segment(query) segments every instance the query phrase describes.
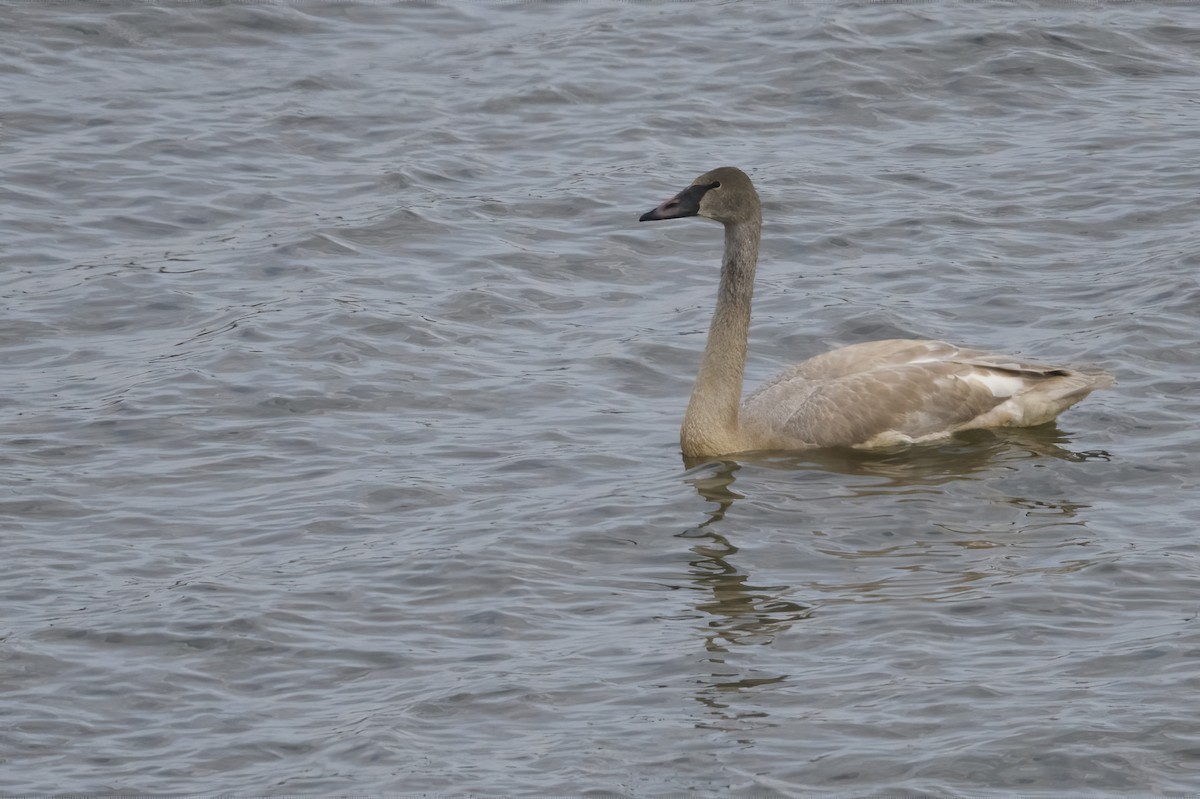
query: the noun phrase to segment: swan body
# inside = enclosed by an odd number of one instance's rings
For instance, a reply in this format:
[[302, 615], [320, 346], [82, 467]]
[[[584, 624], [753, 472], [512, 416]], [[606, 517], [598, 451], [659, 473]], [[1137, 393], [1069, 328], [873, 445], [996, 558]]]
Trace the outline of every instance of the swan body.
[[756, 450], [796, 450], [831, 447], [869, 448], [934, 440], [969, 429], [1032, 426], [1046, 423], [1093, 391], [1114, 382], [1107, 373], [1048, 365], [935, 341], [895, 339], [858, 344], [827, 352], [788, 368], [741, 400], [753, 287], [761, 233], [761, 205], [750, 179], [738, 168], [723, 167], [701, 175], [689, 187], [640, 218], [645, 221], [702, 216], [725, 225], [725, 247], [718, 298], [703, 357], [681, 428], [681, 447], [686, 457], [716, 456]]

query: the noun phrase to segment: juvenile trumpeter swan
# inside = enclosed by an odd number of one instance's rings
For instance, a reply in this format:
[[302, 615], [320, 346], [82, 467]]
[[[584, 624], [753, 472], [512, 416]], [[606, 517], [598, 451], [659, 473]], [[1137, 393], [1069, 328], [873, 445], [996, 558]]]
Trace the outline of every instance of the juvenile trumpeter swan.
[[1114, 382], [1107, 373], [1042, 364], [931, 340], [883, 340], [839, 348], [790, 367], [741, 400], [754, 280], [761, 234], [761, 202], [748, 176], [735, 167], [721, 167], [698, 177], [689, 187], [639, 218], [644, 221], [700, 216], [721, 222], [725, 229], [725, 248], [717, 300], [704, 354], [681, 428], [681, 447], [686, 457], [725, 455], [755, 450], [797, 450], [828, 447], [875, 447], [937, 439], [962, 430], [996, 427], [1026, 427], [1046, 423], [1096, 389]]

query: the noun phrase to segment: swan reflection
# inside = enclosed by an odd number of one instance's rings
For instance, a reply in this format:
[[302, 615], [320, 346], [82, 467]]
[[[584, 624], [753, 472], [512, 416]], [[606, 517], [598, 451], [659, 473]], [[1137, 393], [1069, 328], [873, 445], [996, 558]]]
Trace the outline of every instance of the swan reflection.
[[[786, 632], [798, 632], [797, 622], [836, 613], [847, 605], [916, 600], [930, 609], [940, 603], [970, 603], [1011, 593], [1013, 581], [1023, 577], [1077, 571], [1094, 563], [1087, 505], [1060, 494], [1080, 472], [1047, 482], [1042, 469], [1053, 462], [1110, 461], [1109, 452], [1072, 450], [1068, 436], [1052, 424], [1036, 428], [972, 432], [939, 444], [887, 450], [816, 450], [799, 453], [753, 453], [693, 464], [684, 478], [709, 505], [701, 522], [675, 535], [687, 544], [687, 583], [697, 596], [690, 602], [708, 669], [694, 698], [707, 708], [703, 725], [734, 731], [768, 722], [769, 712], [758, 698], [735, 699], [736, 694], [790, 680], [790, 672], [764, 667], [773, 657], [738, 653], [740, 646], [776, 647]], [[769, 580], [739, 563], [739, 540], [771, 547]], [[745, 489], [734, 487], [740, 475]]]
[[710, 671], [696, 697], [713, 718], [699, 726], [736, 730], [767, 717], [764, 710], [740, 708], [730, 702], [731, 693], [784, 682], [789, 675], [766, 673], [737, 665], [729, 658], [734, 648], [751, 645], [768, 645], [797, 622], [809, 618], [814, 607], [790, 599], [791, 585], [754, 585], [749, 574], [734, 563], [738, 548], [713, 526], [724, 519], [726, 510], [741, 496], [731, 489], [735, 473], [740, 467], [736, 462], [725, 461], [714, 465], [714, 469], [688, 479], [698, 492], [716, 505], [708, 519], [677, 535], [690, 542], [693, 555], [688, 561], [690, 583], [701, 595], [693, 605], [702, 624], [705, 659]]

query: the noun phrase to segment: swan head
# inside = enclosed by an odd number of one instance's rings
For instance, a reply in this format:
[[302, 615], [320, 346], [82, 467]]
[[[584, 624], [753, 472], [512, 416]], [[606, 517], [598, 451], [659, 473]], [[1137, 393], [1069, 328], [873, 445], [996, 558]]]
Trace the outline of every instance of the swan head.
[[749, 177], [739, 168], [728, 166], [718, 168], [699, 176], [692, 184], [676, 195], [640, 217], [639, 221], [651, 221], [698, 216], [712, 219], [727, 225], [760, 220], [761, 211], [759, 198]]

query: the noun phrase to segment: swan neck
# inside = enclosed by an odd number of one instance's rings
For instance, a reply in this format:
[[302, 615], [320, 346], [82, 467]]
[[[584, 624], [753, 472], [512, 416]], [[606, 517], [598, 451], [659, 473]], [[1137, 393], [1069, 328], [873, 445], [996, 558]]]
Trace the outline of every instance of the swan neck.
[[745, 449], [739, 442], [738, 416], [741, 399], [754, 283], [762, 223], [757, 216], [751, 220], [727, 224], [725, 230], [725, 249], [717, 300], [704, 354], [683, 423], [681, 442], [685, 455], [727, 454]]

